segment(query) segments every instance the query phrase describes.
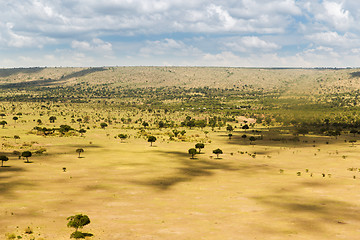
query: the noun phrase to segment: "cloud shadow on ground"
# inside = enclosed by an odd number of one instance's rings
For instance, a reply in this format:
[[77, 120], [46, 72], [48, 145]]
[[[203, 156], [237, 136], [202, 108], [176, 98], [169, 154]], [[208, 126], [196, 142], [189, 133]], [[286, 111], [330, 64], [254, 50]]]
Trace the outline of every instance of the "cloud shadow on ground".
[[199, 158], [193, 159], [190, 158], [189, 154], [183, 152], [169, 151], [158, 151], [158, 152], [167, 156], [171, 159], [176, 159], [182, 166], [175, 168], [175, 172], [166, 176], [156, 177], [148, 180], [140, 181], [132, 181], [132, 182], [140, 185], [149, 186], [162, 191], [170, 190], [174, 186], [180, 183], [185, 182], [189, 182], [199, 177], [210, 177], [214, 175], [216, 170], [229, 171], [233, 172], [238, 171], [238, 172], [255, 173], [259, 169], [263, 170], [270, 169], [270, 167], [261, 165], [260, 169], [258, 165], [250, 166], [236, 166], [233, 164], [224, 162], [221, 159], [207, 160]]

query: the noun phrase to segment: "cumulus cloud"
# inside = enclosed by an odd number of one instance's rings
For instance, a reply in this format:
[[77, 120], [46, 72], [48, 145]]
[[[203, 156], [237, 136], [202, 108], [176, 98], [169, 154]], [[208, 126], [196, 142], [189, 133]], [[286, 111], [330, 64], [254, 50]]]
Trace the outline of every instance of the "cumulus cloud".
[[341, 35], [336, 32], [318, 32], [320, 33], [316, 33], [306, 36], [306, 37], [314, 43], [322, 45], [335, 46], [343, 48], [349, 48], [353, 47], [360, 46], [360, 40], [355, 34], [347, 33], [343, 34], [345, 35]]
[[352, 23], [353, 23], [353, 18], [349, 10], [345, 10], [342, 3], [339, 3], [331, 1], [324, 1], [323, 4], [324, 11], [325, 12], [317, 13], [315, 17], [319, 20], [328, 22], [329, 23], [336, 29], [341, 30], [346, 30], [350, 28]]
[[245, 36], [247, 37], [236, 38], [238, 39], [233, 39], [226, 43], [225, 42], [225, 46], [233, 51], [242, 52], [266, 51], [271, 51], [276, 50], [280, 48], [276, 43], [270, 42], [263, 40], [256, 36]]
[[[134, 63], [144, 64], [143, 59], [160, 58], [162, 63], [167, 62], [176, 64], [182, 61], [215, 64], [236, 63], [260, 65], [266, 62], [286, 65], [290, 62], [304, 65], [331, 62], [333, 58], [354, 59], [360, 48], [360, 28], [357, 24], [360, 20], [359, 1], [355, 0], [225, 0], [194, 0], [187, 2], [180, 0], [63, 0], [26, 0], [22, 1], [1, 1], [2, 13], [0, 17], [0, 47], [2, 51], [10, 53], [21, 48], [24, 57], [34, 54], [34, 49], [44, 49], [44, 56], [62, 55], [52, 60], [61, 60], [62, 65], [67, 60], [75, 64], [74, 59], [90, 64], [102, 65], [100, 62], [118, 64], [119, 59], [130, 59]], [[13, 56], [9, 54], [2, 56], [6, 64], [21, 61], [20, 56]], [[319, 62], [311, 61], [311, 57]], [[262, 56], [261, 60], [256, 56]]]
[[139, 51], [140, 56], [150, 57], [154, 55], [165, 55], [186, 56], [192, 56], [197, 55], [201, 53], [201, 51], [195, 47], [186, 45], [185, 43], [181, 41], [177, 41], [173, 39], [167, 39], [169, 38], [158, 41], [148, 41], [146, 42], [146, 46], [141, 48]]
[[74, 50], [75, 49], [83, 51], [92, 51], [107, 52], [111, 52], [112, 50], [112, 44], [108, 42], [105, 42], [100, 39], [95, 38], [90, 42], [85, 41], [81, 41], [73, 40], [71, 44], [71, 46]]

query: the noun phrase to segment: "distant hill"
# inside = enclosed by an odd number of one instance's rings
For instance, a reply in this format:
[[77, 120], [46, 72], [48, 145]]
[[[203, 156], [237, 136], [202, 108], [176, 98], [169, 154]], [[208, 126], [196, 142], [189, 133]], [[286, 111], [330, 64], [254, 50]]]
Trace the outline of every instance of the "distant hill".
[[248, 87], [256, 89], [271, 90], [280, 90], [284, 93], [317, 94], [336, 92], [345, 92], [360, 89], [360, 69], [271, 69], [249, 68], [195, 67], [102, 67], [100, 68], [30, 68], [0, 69], [0, 88], [4, 89], [9, 88], [13, 89], [20, 88], [64, 86], [85, 85], [105, 85], [109, 87], [141, 88], [150, 87], [156, 88], [163, 87], [182, 87], [191, 88], [198, 87], [221, 88], [230, 88], [239, 89]]

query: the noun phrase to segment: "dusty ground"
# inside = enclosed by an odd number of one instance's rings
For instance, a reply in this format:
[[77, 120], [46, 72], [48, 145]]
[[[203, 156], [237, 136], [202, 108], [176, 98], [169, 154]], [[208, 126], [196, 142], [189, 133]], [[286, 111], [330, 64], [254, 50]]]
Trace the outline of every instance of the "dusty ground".
[[[32, 164], [12, 157], [0, 171], [0, 239], [6, 239], [6, 234], [13, 233], [26, 239], [40, 239], [57, 240], [68, 239], [72, 229], [67, 228], [66, 217], [79, 213], [87, 214], [92, 222], [82, 230], [94, 234], [93, 239], [159, 240], [163, 239], [192, 240], [245, 239], [357, 239], [360, 232], [360, 206], [358, 200], [360, 196], [360, 172], [347, 169], [360, 167], [358, 163], [358, 146], [343, 142], [346, 136], [337, 139], [314, 137], [300, 137], [300, 142], [281, 143], [268, 141], [269, 136], [265, 135], [263, 140], [251, 145], [239, 137], [244, 133], [234, 132], [233, 140], [228, 140], [224, 132], [212, 132], [208, 134], [211, 141], [194, 160], [186, 152], [196, 143], [157, 141], [152, 148], [144, 139], [130, 138], [123, 143], [112, 137], [122, 131], [114, 129], [95, 129], [88, 132], [85, 137], [69, 137], [63, 138], [26, 135], [24, 130], [8, 128], [1, 129], [3, 135], [18, 133], [22, 136], [21, 141], [35, 141], [46, 147], [48, 153], [31, 157]], [[211, 150], [220, 147], [225, 153], [217, 160]], [[86, 151], [78, 158], [75, 149], [81, 147]], [[34, 234], [26, 235], [23, 230], [30, 225]], [[193, 129], [186, 134], [202, 134]], [[255, 158], [248, 155], [256, 152]], [[63, 166], [68, 170], [63, 173]]]

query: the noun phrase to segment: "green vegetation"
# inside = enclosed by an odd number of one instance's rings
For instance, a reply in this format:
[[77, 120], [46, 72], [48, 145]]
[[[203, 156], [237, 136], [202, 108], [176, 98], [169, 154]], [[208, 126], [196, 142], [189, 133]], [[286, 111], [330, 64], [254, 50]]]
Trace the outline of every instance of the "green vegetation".
[[190, 148], [188, 151], [188, 152], [191, 156], [192, 160], [194, 157], [197, 153], [196, 149], [194, 148]]
[[80, 228], [81, 230], [84, 226], [89, 224], [90, 222], [89, 216], [81, 214], [76, 214], [78, 215], [71, 216], [66, 219], [69, 220], [69, 221], [67, 225], [68, 227], [75, 228], [75, 232], [72, 233], [70, 237], [71, 238], [79, 239], [80, 238], [84, 238], [87, 236], [92, 236], [92, 234], [87, 233], [83, 233], [77, 230]]
[[3, 167], [3, 162], [5, 162], [9, 160], [9, 158], [7, 156], [3, 155], [1, 155], [0, 158], [1, 163], [1, 167]]
[[197, 143], [196, 145], [195, 143], [195, 148], [198, 149], [198, 153], [200, 154], [201, 150], [202, 149], [206, 146], [202, 143]]
[[217, 158], [219, 158], [219, 155], [224, 153], [223, 152], [221, 149], [217, 148], [218, 149], [213, 150], [213, 153], [217, 155]]
[[21, 156], [26, 158], [26, 162], [29, 163], [31, 163], [29, 161], [29, 157], [33, 156], [32, 155], [31, 151], [26, 151], [22, 152]]
[[149, 136], [148, 139], [148, 143], [149, 141], [151, 143], [151, 147], [154, 141], [155, 142], [157, 140], [155, 136]]
[[78, 158], [82, 157], [80, 156], [82, 152], [83, 154], [84, 150], [85, 149], [79, 148], [77, 150], [76, 148], [76, 153], [78, 153]]

